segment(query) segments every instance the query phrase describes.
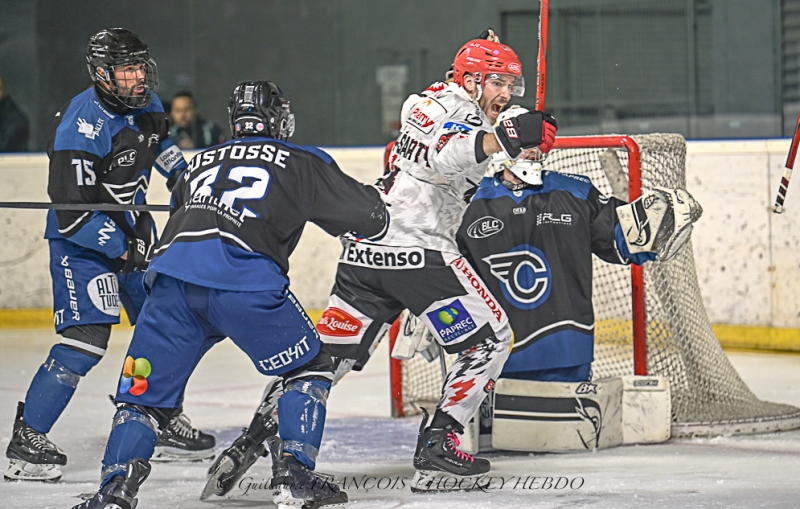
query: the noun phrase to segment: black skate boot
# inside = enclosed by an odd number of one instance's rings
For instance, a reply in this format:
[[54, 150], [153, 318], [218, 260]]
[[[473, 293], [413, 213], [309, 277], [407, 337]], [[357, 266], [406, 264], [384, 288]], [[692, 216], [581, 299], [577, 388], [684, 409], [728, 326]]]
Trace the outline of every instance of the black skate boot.
[[23, 420], [24, 403], [19, 401], [11, 439], [6, 451], [6, 456], [10, 460], [8, 469], [3, 477], [7, 480], [23, 480], [53, 482], [57, 481], [62, 477], [61, 467], [67, 463], [67, 456], [42, 433], [38, 432], [26, 424]]
[[283, 442], [277, 435], [267, 439], [273, 463], [272, 468], [272, 480], [270, 486], [273, 491], [273, 502], [281, 509], [316, 509], [322, 507], [343, 506], [348, 500], [347, 494], [339, 489], [331, 477], [321, 475], [308, 469], [293, 456], [284, 454]]
[[214, 458], [215, 437], [192, 427], [189, 418], [181, 411], [171, 418], [167, 428], [159, 436], [151, 461], [159, 462], [182, 461], [199, 461]]
[[[429, 415], [426, 410], [422, 409], [423, 417], [413, 463], [414, 467], [417, 471], [411, 483], [411, 492], [422, 493], [440, 491], [459, 491], [476, 489], [477, 477], [486, 473], [490, 470], [490, 462], [482, 458], [477, 458], [458, 449], [460, 442], [457, 434], [463, 433], [463, 428], [457, 424], [449, 424], [442, 428], [426, 427]], [[470, 479], [474, 476], [474, 482]]]
[[134, 458], [127, 463], [124, 477], [121, 475], [113, 477], [105, 486], [90, 499], [72, 508], [74, 509], [135, 509], [137, 502], [136, 496], [141, 485], [149, 475], [151, 468], [148, 462], [140, 458]]
[[231, 446], [219, 455], [208, 471], [208, 479], [200, 499], [204, 500], [212, 495], [223, 496], [228, 493], [245, 472], [256, 462], [259, 457], [268, 455], [264, 443], [266, 439], [277, 434], [278, 427], [276, 422], [269, 416], [256, 413], [249, 427], [243, 429], [243, 433], [233, 442]]

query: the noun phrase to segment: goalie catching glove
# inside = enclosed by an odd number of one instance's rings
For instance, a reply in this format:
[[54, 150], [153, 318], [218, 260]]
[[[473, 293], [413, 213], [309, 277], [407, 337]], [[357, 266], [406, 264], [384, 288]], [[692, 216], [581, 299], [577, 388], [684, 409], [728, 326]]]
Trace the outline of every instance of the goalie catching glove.
[[499, 117], [495, 129], [495, 134], [505, 154], [511, 159], [516, 159], [524, 149], [539, 148], [542, 153], [547, 153], [551, 150], [556, 137], [557, 125], [555, 118], [547, 113], [536, 111], [531, 112], [524, 108], [516, 108], [512, 107]]
[[682, 189], [671, 189], [656, 187], [652, 191], [648, 191], [632, 203], [621, 206], [615, 209], [630, 253], [653, 252], [657, 254], [656, 261], [665, 261], [674, 258], [683, 246], [688, 242], [693, 224], [702, 216], [702, 208], [688, 192]]

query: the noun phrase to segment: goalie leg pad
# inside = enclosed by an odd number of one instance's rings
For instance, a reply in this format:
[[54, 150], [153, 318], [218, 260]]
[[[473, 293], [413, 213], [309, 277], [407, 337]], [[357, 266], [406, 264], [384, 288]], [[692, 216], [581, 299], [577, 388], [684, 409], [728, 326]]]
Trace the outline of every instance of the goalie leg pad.
[[498, 380], [495, 390], [492, 436], [492, 446], [497, 449], [536, 452], [565, 452], [582, 451], [612, 447], [623, 444], [622, 413], [623, 384], [620, 377], [579, 383], [544, 382], [504, 379]]
[[669, 379], [665, 377], [649, 376], [623, 376], [623, 444], [636, 444], [659, 443], [668, 440], [671, 434], [671, 400]]

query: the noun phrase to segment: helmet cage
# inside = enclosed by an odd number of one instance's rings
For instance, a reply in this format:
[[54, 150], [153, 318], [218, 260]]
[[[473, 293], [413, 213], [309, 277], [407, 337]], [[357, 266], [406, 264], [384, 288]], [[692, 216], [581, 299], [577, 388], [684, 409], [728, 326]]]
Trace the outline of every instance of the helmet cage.
[[[136, 109], [149, 106], [159, 86], [158, 70], [155, 62], [150, 58], [148, 46], [135, 34], [125, 29], [109, 29], [100, 32], [92, 37], [89, 42], [86, 56], [87, 68], [94, 83], [107, 83], [109, 93], [123, 105], [129, 108]], [[144, 71], [143, 79], [138, 77], [126, 79], [121, 78], [122, 71], [119, 67], [134, 66]], [[143, 86], [143, 91], [138, 93], [133, 90], [136, 85]]]
[[290, 102], [285, 97], [279, 87], [270, 81], [243, 82], [236, 86], [232, 94], [228, 109], [231, 133], [234, 138], [246, 136], [266, 136], [282, 140], [286, 140], [294, 134], [295, 128], [295, 119], [290, 110]]

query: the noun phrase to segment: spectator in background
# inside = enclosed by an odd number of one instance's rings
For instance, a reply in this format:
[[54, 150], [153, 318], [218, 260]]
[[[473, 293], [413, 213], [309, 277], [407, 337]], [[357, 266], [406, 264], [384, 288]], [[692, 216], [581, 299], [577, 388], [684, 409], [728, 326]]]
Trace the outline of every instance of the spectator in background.
[[7, 93], [4, 82], [2, 77], [0, 77], [0, 152], [20, 152], [28, 150], [29, 130], [29, 121], [25, 114]]
[[199, 116], [192, 93], [187, 91], [179, 91], [172, 99], [170, 114], [171, 126], [169, 134], [175, 144], [182, 149], [198, 149], [210, 147], [225, 142], [226, 138], [222, 129], [211, 121], [206, 121]]

